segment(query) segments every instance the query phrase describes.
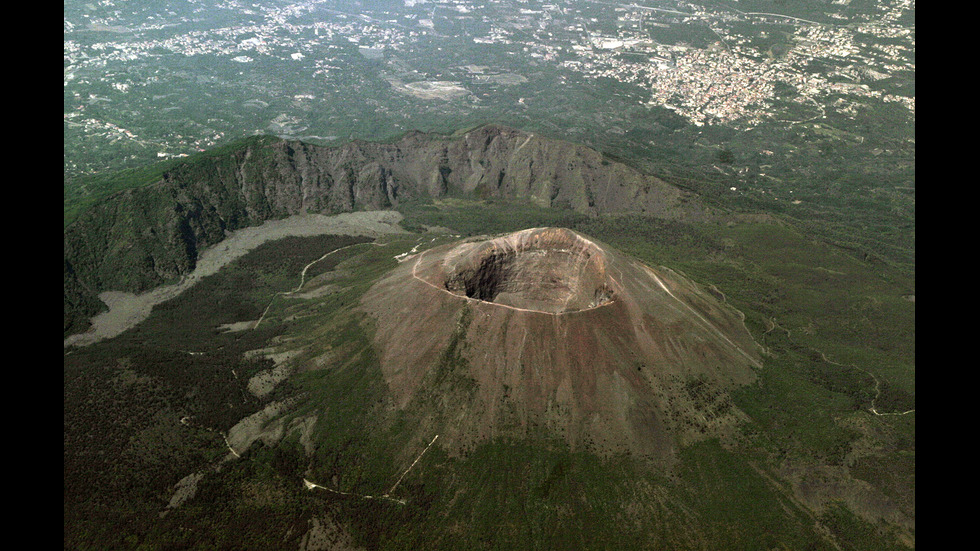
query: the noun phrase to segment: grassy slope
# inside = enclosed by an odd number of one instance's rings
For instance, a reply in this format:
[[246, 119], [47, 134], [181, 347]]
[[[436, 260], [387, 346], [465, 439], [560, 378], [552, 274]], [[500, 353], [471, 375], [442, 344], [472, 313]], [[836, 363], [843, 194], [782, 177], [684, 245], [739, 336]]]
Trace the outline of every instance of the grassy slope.
[[170, 170], [185, 165], [192, 167], [196, 165], [206, 166], [209, 161], [229, 155], [251, 145], [273, 141], [277, 138], [266, 136], [254, 136], [184, 158], [171, 159], [139, 168], [122, 170], [106, 174], [99, 174], [80, 177], [70, 182], [66, 182], [63, 190], [64, 208], [64, 226], [66, 227], [77, 218], [80, 213], [111, 195], [123, 190], [141, 187], [157, 182]]

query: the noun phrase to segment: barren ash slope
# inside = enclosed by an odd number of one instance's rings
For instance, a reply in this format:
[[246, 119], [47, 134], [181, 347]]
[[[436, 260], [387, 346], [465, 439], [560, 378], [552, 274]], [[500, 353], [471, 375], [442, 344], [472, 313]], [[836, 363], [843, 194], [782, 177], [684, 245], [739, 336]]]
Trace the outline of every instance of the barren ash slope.
[[[677, 444], [710, 435], [721, 436], [740, 420], [739, 413], [725, 398], [724, 391], [752, 381], [761, 364], [758, 347], [745, 328], [738, 313], [695, 284], [666, 268], [654, 269], [574, 231], [561, 228], [534, 228], [493, 238], [474, 238], [424, 251], [399, 265], [364, 295], [363, 309], [377, 320], [375, 343], [383, 373], [398, 407], [427, 411], [417, 431], [441, 435], [441, 445], [457, 453], [499, 436], [523, 437], [540, 427], [568, 441], [571, 448], [605, 454], [627, 453], [665, 465], [673, 463]], [[695, 403], [691, 384], [718, 400]]]

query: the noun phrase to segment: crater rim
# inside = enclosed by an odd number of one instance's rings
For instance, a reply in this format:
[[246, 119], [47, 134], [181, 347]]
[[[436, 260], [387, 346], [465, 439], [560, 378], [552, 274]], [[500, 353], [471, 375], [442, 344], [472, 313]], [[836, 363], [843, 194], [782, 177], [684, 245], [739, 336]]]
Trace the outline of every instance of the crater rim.
[[533, 228], [485, 240], [461, 244], [447, 253], [443, 263], [441, 287], [454, 296], [491, 305], [554, 315], [560, 315], [588, 311], [613, 303], [616, 297], [611, 280], [606, 273], [607, 258], [604, 249], [567, 228]]

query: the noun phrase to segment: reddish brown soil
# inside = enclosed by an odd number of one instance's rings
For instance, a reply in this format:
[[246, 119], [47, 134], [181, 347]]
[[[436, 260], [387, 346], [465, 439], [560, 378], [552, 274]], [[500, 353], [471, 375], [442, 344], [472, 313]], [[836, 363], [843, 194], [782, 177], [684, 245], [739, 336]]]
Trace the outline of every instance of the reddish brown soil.
[[394, 394], [397, 407], [410, 410], [420, 419], [419, 432], [440, 435], [440, 443], [459, 453], [489, 438], [546, 433], [564, 438], [574, 448], [609, 453], [626, 452], [669, 463], [678, 444], [709, 435], [723, 435], [742, 415], [729, 401], [726, 390], [753, 381], [759, 364], [758, 348], [743, 325], [741, 315], [692, 282], [665, 268], [654, 269], [570, 230], [547, 228], [527, 230], [490, 240], [477, 238], [429, 250], [403, 263], [366, 293], [362, 307], [377, 320], [375, 341], [385, 378]]

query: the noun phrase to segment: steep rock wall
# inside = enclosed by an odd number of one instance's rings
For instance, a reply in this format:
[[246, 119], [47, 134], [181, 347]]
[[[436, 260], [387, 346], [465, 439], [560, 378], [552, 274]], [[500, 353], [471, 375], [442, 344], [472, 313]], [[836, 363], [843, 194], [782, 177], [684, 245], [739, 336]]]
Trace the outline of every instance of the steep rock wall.
[[498, 198], [525, 199], [543, 207], [567, 208], [590, 214], [633, 212], [668, 218], [699, 218], [707, 215], [690, 195], [655, 178], [604, 158], [602, 154], [589, 148], [491, 124], [454, 137], [436, 136], [415, 132], [394, 143], [354, 142], [335, 148], [284, 140], [251, 142], [228, 153], [191, 160], [169, 171], [155, 184], [121, 192], [82, 213], [64, 232], [65, 262], [64, 280], [65, 333], [82, 328], [87, 318], [97, 312], [97, 293], [106, 289], [141, 292], [192, 271], [200, 251], [223, 240], [228, 232], [299, 213], [335, 213], [396, 207], [405, 200], [459, 193]]

